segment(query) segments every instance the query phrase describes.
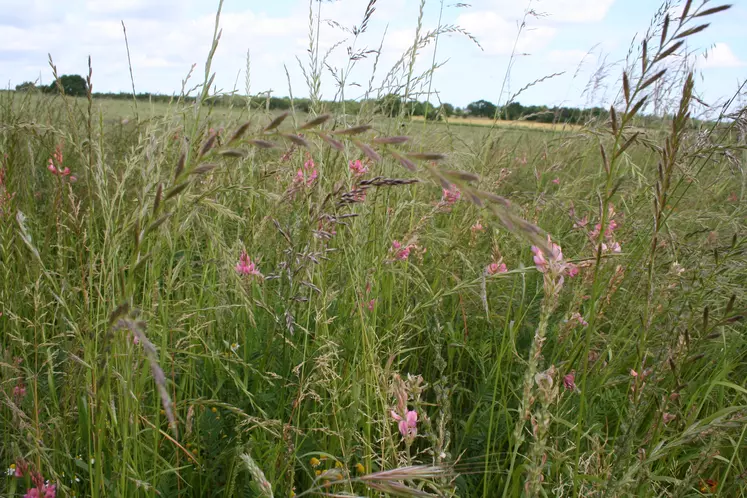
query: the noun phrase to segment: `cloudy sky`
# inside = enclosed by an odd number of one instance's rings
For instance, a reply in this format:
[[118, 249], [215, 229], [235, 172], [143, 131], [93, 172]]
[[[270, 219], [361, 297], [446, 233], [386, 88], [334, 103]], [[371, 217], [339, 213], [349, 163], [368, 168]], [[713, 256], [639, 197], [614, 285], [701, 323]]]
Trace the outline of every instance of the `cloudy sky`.
[[[481, 98], [497, 102], [534, 80], [563, 71], [563, 75], [530, 88], [517, 99], [525, 104], [599, 105], [613, 97], [614, 77], [619, 76], [620, 66], [609, 69], [608, 90], [603, 83], [595, 92], [583, 91], [601, 62], [618, 65], [625, 57], [635, 33], [645, 31], [658, 7], [657, 0], [475, 0], [443, 0], [427, 0], [422, 22], [424, 32], [441, 25], [457, 26], [474, 36], [482, 48], [458, 31], [441, 37], [418, 53], [417, 73], [438, 62], [431, 89], [444, 101], [460, 106]], [[61, 74], [85, 74], [88, 54], [93, 58], [94, 91], [130, 91], [130, 80], [121, 20], [127, 27], [136, 91], [171, 94], [179, 91], [193, 63], [198, 65], [188, 87], [201, 82], [215, 21], [216, 0], [0, 0], [0, 81], [5, 88], [27, 81], [51, 82], [50, 53]], [[246, 92], [247, 51], [250, 55], [249, 87], [252, 94], [271, 89], [274, 95], [289, 95], [289, 81], [294, 96], [308, 96], [307, 84], [297, 58], [308, 68], [309, 26], [309, 0], [225, 0], [221, 22], [223, 33], [213, 65], [219, 90]], [[318, 40], [323, 54], [330, 50], [321, 86], [324, 99], [334, 97], [337, 87], [332, 70], [346, 74], [346, 98], [361, 98], [370, 84], [374, 54], [349, 66], [347, 50], [355, 41], [354, 51], [383, 48], [372, 83], [375, 89], [413, 41], [418, 19], [419, 0], [378, 0], [366, 32], [357, 39], [343, 29], [360, 25], [368, 0], [343, 0], [319, 2], [311, 0], [315, 15], [320, 6], [322, 25]], [[698, 91], [711, 102], [733, 93], [747, 74], [747, 2], [741, 1], [728, 14], [712, 17], [712, 28], [690, 39], [689, 48], [700, 56], [696, 63], [703, 77], [698, 79]], [[528, 7], [540, 15], [530, 17], [517, 41], [519, 21]], [[503, 97], [501, 91], [514, 45], [517, 53]], [[428, 86], [417, 86], [417, 90], [428, 91]]]

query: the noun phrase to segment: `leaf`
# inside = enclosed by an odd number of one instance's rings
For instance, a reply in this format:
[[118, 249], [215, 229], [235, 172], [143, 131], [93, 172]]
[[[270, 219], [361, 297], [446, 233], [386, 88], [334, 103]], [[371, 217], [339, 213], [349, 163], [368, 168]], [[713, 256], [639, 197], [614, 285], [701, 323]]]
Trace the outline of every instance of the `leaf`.
[[330, 119], [331, 115], [329, 114], [323, 114], [307, 122], [299, 128], [300, 130], [304, 130], [312, 128], [320, 125]]
[[286, 111], [278, 116], [265, 127], [264, 131], [267, 132], [272, 130], [278, 128], [289, 115], [289, 112]]

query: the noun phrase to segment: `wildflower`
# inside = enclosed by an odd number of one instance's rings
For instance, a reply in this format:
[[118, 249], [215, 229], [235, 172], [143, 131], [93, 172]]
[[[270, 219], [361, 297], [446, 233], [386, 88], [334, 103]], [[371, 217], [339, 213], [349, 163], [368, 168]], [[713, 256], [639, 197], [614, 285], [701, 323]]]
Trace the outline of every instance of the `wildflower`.
[[408, 410], [404, 417], [398, 414], [394, 411], [391, 411], [391, 415], [394, 420], [398, 422], [398, 427], [401, 434], [406, 440], [412, 440], [417, 434], [417, 424], [418, 416], [416, 411]]
[[240, 259], [235, 268], [236, 272], [240, 274], [245, 276], [249, 275], [258, 277], [260, 279], [264, 279], [263, 275], [259, 272], [258, 268], [255, 263], [252, 262], [245, 250], [241, 252]]
[[213, 413], [217, 413], [217, 408], [215, 407], [211, 407], [211, 412]]
[[375, 307], [376, 299], [372, 299], [367, 303], [367, 307], [368, 311], [373, 312]]
[[585, 215], [584, 217], [580, 219], [575, 221], [573, 227], [575, 229], [585, 228], [588, 224], [588, 217]]
[[639, 374], [634, 370], [632, 369], [631, 368], [630, 373], [631, 377], [636, 378], [637, 378]]
[[666, 412], [665, 411], [662, 415], [662, 419], [665, 425], [666, 424], [667, 424], [676, 418], [676, 416], [677, 415]]
[[518, 164], [522, 165], [526, 165], [527, 163], [527, 158], [525, 153], [522, 157], [516, 157], [515, 159]]
[[566, 390], [571, 390], [576, 391], [577, 387], [575, 383], [575, 371], [571, 371], [570, 373], [564, 376], [563, 381], [564, 386]]
[[363, 464], [359, 462], [360, 463], [356, 463], [355, 468], [356, 472], [359, 474], [365, 474], [365, 468]]
[[473, 234], [475, 233], [484, 231], [484, 228], [481, 222], [481, 220], [477, 220], [477, 222], [476, 223], [472, 225], [471, 230]]
[[407, 260], [409, 257], [412, 245], [404, 246], [397, 240], [393, 240], [392, 245], [392, 249], [395, 254], [395, 259], [401, 261]]
[[617, 254], [618, 254], [622, 252], [621, 246], [619, 242], [614, 242], [611, 247], [611, 252]]
[[556, 176], [556, 178], [552, 180], [552, 183], [556, 185], [559, 185], [560, 183], [559, 177], [558, 179]]
[[574, 312], [571, 316], [569, 320], [571, 322], [575, 322], [583, 326], [588, 326], [588, 324], [580, 313], [576, 312]]
[[338, 461], [336, 461], [335, 464], [335, 468], [340, 469], [344, 468], [342, 462]]
[[731, 192], [728, 198], [729, 201], [732, 202], [738, 202], [738, 198], [735, 192]]
[[133, 334], [133, 343], [134, 345], [138, 345], [140, 341], [140, 339], [138, 335], [137, 334]]
[[577, 265], [568, 262], [567, 267], [567, 273], [569, 277], [573, 278], [578, 275], [579, 271], [579, 269]]
[[454, 204], [461, 198], [461, 193], [455, 185], [451, 185], [449, 189], [442, 189], [442, 198], [439, 204], [448, 212]]
[[702, 493], [706, 493], [708, 492], [712, 493], [716, 493], [718, 485], [718, 482], [712, 479], [707, 479], [701, 482], [700, 488], [699, 488]]
[[544, 252], [538, 246], [532, 246], [530, 250], [534, 253], [533, 260], [538, 270], [543, 273], [547, 272], [550, 264], [558, 264], [562, 262], [563, 255], [561, 247], [555, 243], [551, 243], [551, 250], [549, 263], [545, 256]]
[[21, 399], [21, 398], [25, 397], [26, 393], [26, 386], [20, 383], [14, 387], [13, 392], [14, 397]]
[[11, 466], [7, 469], [6, 474], [8, 476], [15, 476], [15, 475], [17, 471], [17, 467], [15, 463], [14, 463], [10, 465]]
[[309, 461], [310, 464], [312, 468], [314, 468], [318, 467], [321, 463], [319, 459], [315, 457], [312, 457]]
[[368, 171], [368, 167], [359, 160], [349, 161], [349, 168], [352, 173], [356, 176], [360, 176], [365, 175]]
[[503, 273], [507, 272], [507, 267], [505, 263], [493, 262], [486, 267], [486, 275], [494, 275], [499, 273]]

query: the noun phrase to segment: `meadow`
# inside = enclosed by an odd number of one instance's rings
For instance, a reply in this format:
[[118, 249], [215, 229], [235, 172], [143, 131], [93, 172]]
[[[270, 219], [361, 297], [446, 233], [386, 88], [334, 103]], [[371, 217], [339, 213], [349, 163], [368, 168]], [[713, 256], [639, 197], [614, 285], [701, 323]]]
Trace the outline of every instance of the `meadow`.
[[[490, 497], [505, 496], [747, 496], [747, 201], [747, 111], [737, 98], [711, 121], [692, 121], [695, 81], [688, 72], [664, 71], [712, 6], [703, 4], [659, 25], [620, 76], [620, 93], [609, 119], [575, 127], [470, 126], [381, 115], [365, 105], [357, 115], [327, 114], [320, 101], [307, 115], [209, 106], [210, 55], [196, 101], [153, 104], [17, 92], [0, 92], [0, 463], [0, 496], [155, 496], [268, 497], [334, 496]], [[655, 128], [638, 122], [646, 100], [665, 86], [674, 105]]]

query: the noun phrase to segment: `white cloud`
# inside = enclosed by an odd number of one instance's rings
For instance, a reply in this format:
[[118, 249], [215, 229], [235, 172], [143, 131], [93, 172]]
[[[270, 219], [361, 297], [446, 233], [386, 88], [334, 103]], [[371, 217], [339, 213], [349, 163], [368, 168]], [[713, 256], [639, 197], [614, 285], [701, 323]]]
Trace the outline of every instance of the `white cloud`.
[[747, 64], [739, 59], [732, 51], [728, 44], [724, 43], [716, 43], [706, 53], [699, 57], [698, 62], [699, 67], [704, 68], [732, 68], [743, 67]]

